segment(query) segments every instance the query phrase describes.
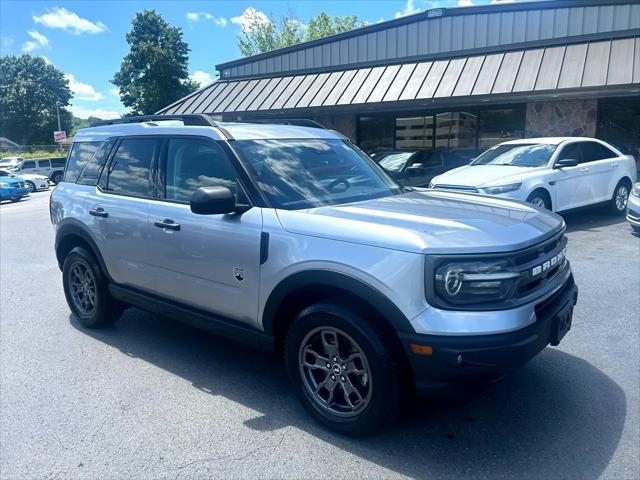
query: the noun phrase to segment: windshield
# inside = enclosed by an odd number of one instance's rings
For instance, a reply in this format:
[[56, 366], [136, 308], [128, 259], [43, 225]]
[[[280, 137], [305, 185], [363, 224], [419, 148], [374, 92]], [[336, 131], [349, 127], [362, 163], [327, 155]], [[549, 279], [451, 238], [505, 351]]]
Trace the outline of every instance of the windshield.
[[387, 171], [392, 172], [399, 172], [403, 169], [405, 165], [408, 160], [415, 152], [400, 152], [394, 153], [384, 154], [381, 159], [378, 160], [378, 164]]
[[546, 165], [557, 147], [556, 145], [544, 144], [502, 144], [494, 147], [481, 154], [471, 165], [504, 165], [524, 167], [538, 167]]
[[310, 139], [288, 139], [286, 140], [248, 140], [232, 142], [239, 156], [243, 159], [264, 195], [275, 208], [296, 209], [332, 205], [388, 196], [400, 193], [400, 188], [368, 157], [342, 140]]

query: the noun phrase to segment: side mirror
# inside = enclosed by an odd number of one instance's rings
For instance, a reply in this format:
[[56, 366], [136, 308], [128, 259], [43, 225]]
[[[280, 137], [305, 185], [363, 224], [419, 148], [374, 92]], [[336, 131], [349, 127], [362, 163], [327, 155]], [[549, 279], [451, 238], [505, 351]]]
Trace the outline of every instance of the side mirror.
[[235, 197], [231, 190], [225, 187], [218, 186], [212, 187], [201, 187], [196, 190], [191, 197], [190, 204], [191, 211], [196, 214], [207, 215], [234, 213], [238, 211], [236, 203]]
[[562, 159], [558, 161], [557, 161], [554, 166], [555, 169], [560, 169], [566, 167], [571, 167], [578, 166], [578, 160], [574, 159]]

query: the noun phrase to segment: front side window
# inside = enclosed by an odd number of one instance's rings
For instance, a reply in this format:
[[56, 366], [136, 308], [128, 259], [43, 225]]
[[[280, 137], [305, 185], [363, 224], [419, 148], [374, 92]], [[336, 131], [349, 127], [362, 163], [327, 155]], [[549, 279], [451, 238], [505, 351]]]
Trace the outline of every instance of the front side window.
[[233, 146], [250, 171], [260, 189], [274, 207], [291, 210], [295, 209], [325, 206], [383, 197], [400, 193], [400, 188], [369, 158], [342, 140], [310, 139], [289, 139], [285, 140], [249, 140], [233, 142]]
[[76, 142], [73, 146], [69, 156], [63, 181], [68, 182], [76, 182], [80, 174], [88, 162], [102, 143], [103, 142]]
[[558, 160], [568, 160], [566, 159], [574, 160], [581, 164], [582, 160], [581, 150], [578, 143], [571, 143], [563, 148], [559, 156], [558, 155]]
[[228, 188], [237, 195], [237, 177], [234, 169], [224, 151], [214, 142], [196, 139], [169, 139], [165, 172], [165, 198], [173, 201], [188, 202], [195, 191], [200, 187], [213, 186], [222, 186]]
[[494, 147], [486, 151], [473, 161], [470, 165], [503, 165], [523, 167], [541, 167], [548, 163], [556, 148], [556, 145], [544, 144], [502, 144]]
[[148, 138], [131, 138], [122, 140], [115, 153], [110, 163], [106, 185], [106, 189], [115, 193], [136, 196], [150, 196], [152, 192], [151, 176], [150, 175], [152, 163], [158, 152], [159, 143], [156, 139]]

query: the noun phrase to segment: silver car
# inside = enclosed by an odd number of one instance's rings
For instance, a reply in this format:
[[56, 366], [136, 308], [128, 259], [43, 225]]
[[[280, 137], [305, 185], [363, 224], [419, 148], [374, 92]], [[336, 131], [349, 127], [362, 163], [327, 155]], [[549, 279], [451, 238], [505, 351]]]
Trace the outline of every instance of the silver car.
[[365, 435], [391, 420], [399, 411], [408, 393], [475, 379], [492, 380], [521, 366], [549, 344], [557, 345], [570, 328], [577, 292], [566, 254], [565, 222], [557, 215], [521, 202], [449, 191], [402, 189], [346, 138], [329, 130], [294, 125], [218, 123], [203, 115], [129, 118], [100, 124], [77, 132], [63, 180], [51, 194], [51, 217], [56, 230], [55, 248], [68, 304], [82, 325], [90, 329], [112, 324], [129, 305], [168, 315], [284, 357], [293, 388], [306, 409], [325, 426], [348, 435]]

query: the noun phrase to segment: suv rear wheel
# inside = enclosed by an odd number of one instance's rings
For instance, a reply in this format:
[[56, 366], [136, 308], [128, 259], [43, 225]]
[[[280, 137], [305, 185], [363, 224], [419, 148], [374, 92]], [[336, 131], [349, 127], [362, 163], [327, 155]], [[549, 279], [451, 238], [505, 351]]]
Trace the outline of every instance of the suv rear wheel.
[[123, 308], [121, 304], [111, 297], [106, 280], [99, 266], [92, 256], [83, 247], [75, 247], [66, 256], [63, 266], [63, 285], [67, 303], [82, 325], [87, 328], [99, 328], [115, 322], [122, 315]]
[[370, 433], [394, 418], [401, 402], [402, 381], [393, 349], [380, 330], [355, 312], [334, 304], [319, 304], [306, 309], [298, 317], [288, 333], [285, 346], [285, 357], [290, 380], [297, 395], [304, 406], [320, 423], [340, 433], [353, 436], [361, 436]]

